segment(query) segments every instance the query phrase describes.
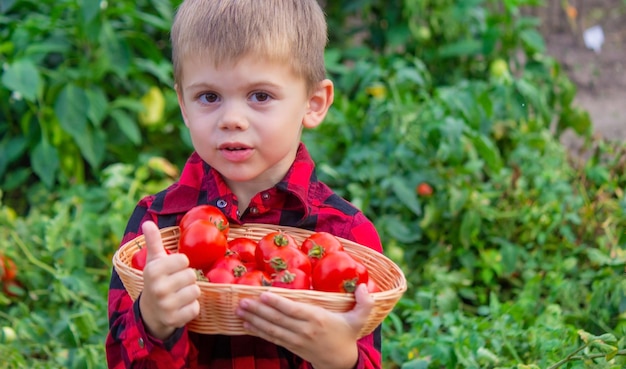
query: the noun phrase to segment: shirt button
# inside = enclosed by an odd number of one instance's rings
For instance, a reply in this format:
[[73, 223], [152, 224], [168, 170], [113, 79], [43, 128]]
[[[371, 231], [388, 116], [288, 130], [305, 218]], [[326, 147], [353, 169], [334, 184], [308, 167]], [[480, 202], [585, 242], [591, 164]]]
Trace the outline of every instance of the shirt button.
[[142, 350], [145, 346], [145, 344], [143, 338], [139, 338], [138, 341], [139, 346]]
[[250, 213], [253, 214], [258, 214], [259, 212], [258, 208], [257, 207], [254, 207], [250, 208]]
[[227, 202], [225, 200], [221, 199], [219, 200], [218, 200], [216, 204], [217, 206], [217, 207], [221, 208], [225, 208], [227, 206]]
[[270, 198], [270, 194], [268, 193], [263, 193], [262, 196], [261, 196], [263, 200], [266, 200]]

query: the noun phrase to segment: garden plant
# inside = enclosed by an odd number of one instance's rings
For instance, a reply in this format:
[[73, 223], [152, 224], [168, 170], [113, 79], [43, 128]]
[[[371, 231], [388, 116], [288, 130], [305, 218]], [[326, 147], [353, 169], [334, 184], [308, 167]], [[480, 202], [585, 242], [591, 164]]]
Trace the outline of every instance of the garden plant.
[[[387, 369], [468, 368], [554, 369], [559, 368], [617, 369], [626, 366], [626, 144], [592, 137], [590, 116], [574, 104], [576, 88], [555, 60], [547, 54], [537, 19], [525, 15], [529, 7], [546, 5], [540, 0], [358, 0], [325, 2], [330, 30], [327, 67], [336, 87], [335, 102], [324, 125], [303, 135], [325, 182], [362, 209], [379, 229], [387, 255], [404, 269], [410, 287], [383, 325], [383, 360]], [[108, 329], [106, 298], [112, 258], [134, 205], [142, 195], [155, 192], [175, 181], [191, 147], [176, 104], [170, 61], [169, 28], [178, 1], [0, 0], [0, 299], [0, 368], [104, 368], [104, 338]], [[568, 129], [585, 138], [585, 156], [577, 156], [561, 144], [559, 136]]]

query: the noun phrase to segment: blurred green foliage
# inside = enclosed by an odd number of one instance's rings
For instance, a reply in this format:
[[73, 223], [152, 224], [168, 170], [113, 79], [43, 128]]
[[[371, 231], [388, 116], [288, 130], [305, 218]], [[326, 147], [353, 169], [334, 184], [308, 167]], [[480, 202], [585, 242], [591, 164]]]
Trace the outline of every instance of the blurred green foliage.
[[[539, 0], [355, 0], [326, 3], [331, 38], [326, 56], [328, 71], [336, 86], [335, 102], [325, 123], [303, 137], [317, 162], [320, 178], [363, 210], [375, 223], [384, 241], [385, 252], [403, 267], [409, 280], [409, 290], [384, 324], [384, 355], [386, 368], [620, 368], [624, 366], [626, 290], [623, 274], [626, 257], [626, 144], [592, 139], [589, 115], [572, 103], [577, 90], [556, 60], [547, 55], [538, 20], [525, 15], [528, 7], [543, 5]], [[181, 122], [172, 86], [168, 33], [176, 1], [38, 1], [0, 1], [0, 137], [0, 251], [17, 262], [21, 287], [14, 296], [0, 295], [0, 354], [7, 368], [103, 368], [106, 328], [106, 292], [113, 254], [135, 202], [144, 194], [155, 192], [175, 180], [192, 147]], [[575, 158], [559, 143], [560, 134], [569, 128], [586, 139], [587, 160]], [[416, 193], [422, 183], [434, 191], [426, 196]]]

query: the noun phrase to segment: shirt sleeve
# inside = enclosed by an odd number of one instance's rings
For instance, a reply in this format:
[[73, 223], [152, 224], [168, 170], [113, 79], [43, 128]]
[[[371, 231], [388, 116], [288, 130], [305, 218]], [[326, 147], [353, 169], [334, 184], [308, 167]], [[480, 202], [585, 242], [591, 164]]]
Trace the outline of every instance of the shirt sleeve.
[[[359, 353], [359, 357], [355, 369], [376, 369], [381, 368], [382, 364], [381, 345], [381, 326], [379, 325], [372, 333], [362, 338], [357, 342]], [[371, 248], [374, 250], [382, 253], [383, 250], [379, 235], [374, 226], [370, 221], [366, 219], [364, 215], [360, 214], [356, 218], [351, 231], [351, 235], [353, 240], [358, 243]]]
[[[186, 360], [189, 352], [189, 341], [186, 328], [181, 328], [175, 331], [173, 335], [164, 341], [153, 338], [147, 333], [141, 317], [139, 306], [139, 299], [133, 301], [124, 286], [117, 272], [113, 269], [108, 296], [109, 324], [109, 330], [106, 340], [106, 355], [109, 368], [117, 369], [128, 368], [187, 368]], [[127, 226], [122, 242], [122, 245], [140, 234], [140, 226], [146, 220], [151, 219], [143, 199], [133, 213]]]

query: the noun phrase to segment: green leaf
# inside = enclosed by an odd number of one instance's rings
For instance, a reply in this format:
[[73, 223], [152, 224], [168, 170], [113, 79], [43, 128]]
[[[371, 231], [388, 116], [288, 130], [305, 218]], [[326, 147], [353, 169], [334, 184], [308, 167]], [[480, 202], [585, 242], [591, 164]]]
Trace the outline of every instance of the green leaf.
[[10, 90], [18, 93], [25, 99], [31, 101], [35, 101], [43, 87], [43, 81], [35, 64], [29, 60], [18, 60], [7, 67], [4, 72], [2, 78], [2, 83]]
[[48, 188], [52, 188], [55, 181], [55, 175], [59, 167], [59, 159], [57, 150], [45, 140], [41, 140], [35, 147], [31, 153], [31, 161], [33, 170]]
[[98, 168], [104, 157], [106, 138], [105, 134], [99, 130], [95, 130], [88, 125], [89, 109], [89, 99], [85, 90], [70, 83], [60, 92], [54, 106], [55, 113], [62, 128], [71, 135], [77, 145], [80, 149], [81, 153], [93, 168]]
[[89, 163], [93, 169], [97, 169], [104, 160], [107, 140], [106, 135], [102, 130], [88, 127], [86, 134], [81, 140], [76, 141], [77, 146], [80, 148], [81, 153]]
[[16, 0], [0, 0], [0, 14], [3, 14], [7, 12], [11, 9], [11, 7], [15, 4]]
[[472, 142], [478, 153], [481, 159], [485, 161], [490, 170], [494, 173], [499, 173], [503, 166], [503, 162], [499, 151], [497, 147], [492, 140], [485, 136], [481, 134], [474, 132], [468, 132], [468, 136], [471, 138]]
[[469, 56], [479, 54], [482, 49], [482, 42], [478, 40], [470, 39], [468, 40], [461, 40], [444, 46], [439, 49], [439, 56], [443, 58], [448, 58], [465, 56]]
[[409, 208], [418, 217], [422, 215], [422, 211], [419, 200], [417, 198], [414, 188], [408, 185], [406, 179], [399, 177], [394, 177], [390, 179], [392, 188], [395, 194], [401, 202]]
[[82, 0], [78, 2], [80, 5], [84, 23], [88, 23], [92, 21], [98, 14], [100, 10], [100, 0]]
[[469, 191], [464, 188], [451, 187], [448, 189], [449, 195], [449, 210], [453, 216], [454, 215], [458, 214], [463, 208], [467, 202], [469, 195]]
[[401, 369], [428, 369], [429, 365], [429, 361], [424, 359], [413, 359], [413, 360], [406, 362], [402, 364]]
[[557, 126], [557, 130], [559, 133], [563, 132], [567, 129], [570, 128], [579, 135], [589, 135], [592, 131], [592, 121], [589, 112], [579, 107], [571, 106], [564, 109], [560, 115]]
[[477, 212], [472, 210], [467, 210], [463, 215], [459, 232], [460, 241], [463, 246], [467, 248], [471, 246], [474, 242], [480, 231], [481, 224], [481, 220], [480, 216]]
[[54, 105], [54, 110], [57, 117], [62, 128], [73, 137], [76, 142], [80, 141], [85, 134], [87, 130], [89, 111], [89, 100], [86, 91], [79, 87], [73, 84], [68, 84], [60, 92]]
[[102, 88], [98, 87], [94, 87], [86, 91], [88, 102], [89, 100], [89, 108], [87, 113], [89, 120], [95, 125], [93, 126], [99, 127], [106, 116], [108, 108], [108, 101], [105, 93]]
[[27, 141], [22, 135], [17, 137], [6, 137], [2, 142], [0, 146], [0, 177], [3, 176], [8, 165], [20, 157], [27, 147]]
[[122, 38], [119, 35], [113, 28], [110, 23], [103, 23], [100, 36], [100, 45], [102, 45], [102, 50], [103, 56], [109, 63], [104, 63], [109, 69], [114, 71], [120, 76], [125, 77], [130, 69], [131, 61], [131, 52], [128, 43]]
[[118, 126], [119, 128], [130, 141], [136, 145], [138, 145], [141, 143], [142, 139], [140, 130], [135, 120], [134, 120], [123, 110], [116, 109], [111, 112], [111, 116]]
[[526, 29], [520, 32], [520, 37], [526, 47], [530, 49], [535, 53], [544, 53], [546, 49], [545, 43], [543, 37], [537, 30], [533, 29]]

